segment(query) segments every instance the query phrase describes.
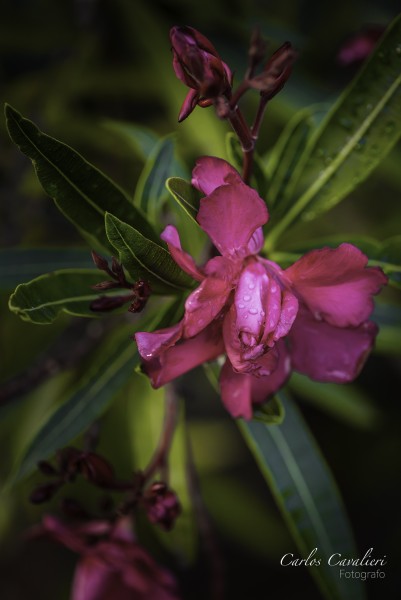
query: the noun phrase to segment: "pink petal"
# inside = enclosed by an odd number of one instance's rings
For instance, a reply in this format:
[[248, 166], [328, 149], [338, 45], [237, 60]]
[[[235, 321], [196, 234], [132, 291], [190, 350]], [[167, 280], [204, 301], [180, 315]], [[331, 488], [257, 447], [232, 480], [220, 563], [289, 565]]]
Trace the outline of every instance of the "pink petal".
[[231, 176], [231, 183], [240, 182], [242, 181], [240, 174], [225, 160], [215, 157], [203, 156], [197, 160], [192, 173], [192, 185], [204, 194], [207, 195], [211, 194], [216, 188], [225, 185], [227, 176]]
[[294, 322], [298, 312], [298, 300], [292, 293], [285, 289], [282, 294], [280, 312], [278, 323], [271, 335], [271, 339], [268, 343], [270, 345], [288, 334]]
[[102, 561], [96, 556], [89, 554], [81, 559], [76, 568], [74, 576], [72, 595], [72, 600], [105, 600], [109, 598], [121, 598], [124, 600], [129, 600], [128, 590], [119, 581], [118, 574], [112, 570]]
[[260, 342], [262, 335], [265, 316], [269, 278], [263, 266], [257, 262], [253, 262], [243, 269], [237, 285], [235, 296], [235, 305], [237, 314], [236, 323], [238, 334], [245, 344], [253, 346]]
[[209, 324], [218, 314], [224, 306], [231, 291], [232, 285], [225, 280], [212, 277], [207, 277], [195, 291], [190, 294], [185, 303], [184, 330], [184, 337], [192, 337], [196, 335]]
[[193, 258], [186, 252], [182, 250], [180, 239], [177, 229], [171, 225], [167, 225], [161, 235], [161, 239], [167, 243], [169, 251], [173, 259], [180, 267], [184, 271], [196, 280], [201, 282], [204, 278], [204, 276], [198, 268], [197, 268]]
[[275, 345], [277, 352], [278, 360], [275, 368], [268, 376], [252, 377], [252, 400], [253, 404], [260, 404], [265, 402], [268, 398], [276, 393], [285, 383], [291, 372], [291, 362], [285, 343], [282, 341]]
[[252, 410], [251, 385], [252, 375], [240, 374], [234, 371], [228, 358], [221, 370], [220, 377], [220, 382], [221, 398], [225, 407], [234, 418], [243, 418], [248, 420], [252, 418]]
[[257, 376], [252, 374], [238, 373], [234, 370], [228, 358], [221, 371], [220, 378], [220, 385], [222, 401], [229, 413], [235, 418], [241, 417], [248, 420], [252, 418], [253, 410], [253, 405], [263, 403], [279, 389], [283, 386], [290, 374], [290, 360], [284, 343], [282, 341], [278, 346], [278, 360], [275, 368], [268, 376]]
[[165, 349], [165, 351], [154, 357], [144, 361], [143, 368], [151, 380], [153, 387], [157, 388], [169, 382], [204, 362], [215, 359], [224, 352], [224, 345], [219, 327], [215, 322], [192, 338], [180, 341], [174, 346]]
[[197, 219], [202, 228], [209, 236], [220, 253], [224, 256], [236, 258], [244, 258], [250, 254], [248, 245], [256, 230], [267, 222], [268, 216], [266, 205], [255, 190], [240, 181], [234, 184], [226, 184], [217, 188], [209, 195], [201, 199]]
[[326, 247], [320, 250], [314, 250], [306, 254], [285, 271], [285, 276], [293, 286], [295, 290], [317, 319], [323, 319], [329, 323], [339, 327], [358, 326], [364, 322], [372, 312], [374, 304], [371, 296], [378, 293], [383, 285], [387, 283], [387, 278], [379, 267], [367, 267], [368, 258], [356, 247], [345, 242], [335, 249]]
[[178, 122], [180, 123], [186, 119], [193, 111], [197, 105], [199, 99], [199, 95], [197, 91], [193, 89], [190, 89], [187, 94], [181, 107], [178, 118]]
[[316, 321], [308, 310], [301, 310], [291, 330], [289, 336], [293, 368], [315, 380], [325, 382], [346, 383], [354, 380], [361, 370], [372, 348], [378, 329], [376, 325], [369, 320], [356, 328], [339, 328], [322, 321]]
[[264, 243], [263, 229], [261, 227], [257, 229], [256, 230], [252, 236], [248, 244], [248, 250], [249, 254], [258, 254], [263, 247]]
[[182, 334], [182, 329], [183, 325], [181, 321], [180, 323], [170, 327], [152, 332], [137, 332], [134, 337], [138, 347], [138, 352], [144, 360], [151, 360], [166, 351], [166, 349], [175, 344]]

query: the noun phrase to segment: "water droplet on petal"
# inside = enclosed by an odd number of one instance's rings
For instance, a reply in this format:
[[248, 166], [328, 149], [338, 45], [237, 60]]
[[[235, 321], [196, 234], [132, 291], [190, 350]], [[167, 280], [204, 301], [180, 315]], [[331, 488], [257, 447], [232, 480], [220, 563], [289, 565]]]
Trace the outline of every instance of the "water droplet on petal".
[[253, 315], [254, 315], [258, 314], [258, 310], [255, 308], [250, 308], [248, 312]]
[[248, 288], [251, 290], [253, 290], [255, 287], [255, 283], [251, 282], [248, 284]]
[[244, 301], [247, 302], [251, 300], [251, 296], [249, 295], [244, 295], [243, 298]]
[[239, 302], [238, 307], [240, 309], [242, 309], [246, 306], [244, 304], [240, 303]]

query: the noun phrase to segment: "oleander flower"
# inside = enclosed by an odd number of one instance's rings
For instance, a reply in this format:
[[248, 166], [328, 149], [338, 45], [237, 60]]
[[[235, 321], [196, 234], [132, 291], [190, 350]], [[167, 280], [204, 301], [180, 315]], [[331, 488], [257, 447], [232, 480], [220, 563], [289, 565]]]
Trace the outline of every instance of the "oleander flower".
[[176, 76], [186, 85], [190, 88], [179, 114], [179, 122], [188, 117], [198, 103], [203, 107], [210, 106], [215, 98], [223, 95], [230, 96], [231, 92], [232, 74], [229, 68], [221, 59], [216, 50], [209, 40], [194, 28], [185, 26], [181, 27], [175, 26], [170, 31], [170, 38], [173, 54], [173, 65]]
[[161, 235], [176, 263], [200, 284], [187, 298], [183, 320], [168, 328], [152, 332], [138, 332], [135, 337], [145, 370], [155, 388], [160, 387], [196, 366], [225, 354], [226, 359], [220, 375], [220, 390], [223, 403], [233, 417], [252, 418], [253, 406], [264, 402], [285, 383], [292, 368], [318, 381], [343, 383], [351, 381], [358, 375], [374, 343], [378, 328], [369, 318], [374, 306], [372, 296], [378, 293], [388, 279], [379, 267], [367, 267], [368, 259], [359, 249], [347, 242], [334, 249], [328, 247], [310, 251], [284, 271], [275, 263], [258, 255], [263, 245], [262, 227], [268, 220], [267, 207], [257, 192], [244, 183], [236, 170], [223, 160], [210, 157], [201, 157], [193, 170], [192, 184], [206, 196], [201, 199], [197, 220], [220, 254], [212, 258], [202, 267], [198, 267], [191, 256], [182, 249], [177, 229], [169, 224]]
[[179, 600], [175, 579], [169, 571], [157, 564], [151, 556], [135, 540], [132, 532], [130, 520], [125, 518], [112, 525], [109, 521], [93, 521], [78, 525], [70, 525], [52, 516], [48, 515], [44, 517], [42, 525], [36, 529], [35, 535], [49, 537], [81, 555], [74, 577], [71, 600], [130, 600], [134, 598], [138, 600]]

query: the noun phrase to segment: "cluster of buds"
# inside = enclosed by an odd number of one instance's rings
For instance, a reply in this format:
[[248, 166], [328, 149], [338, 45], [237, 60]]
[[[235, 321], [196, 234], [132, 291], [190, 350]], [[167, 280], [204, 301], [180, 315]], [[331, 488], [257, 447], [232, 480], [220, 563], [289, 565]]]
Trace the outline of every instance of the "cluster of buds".
[[[105, 458], [96, 452], [83, 450], [72, 447], [67, 447], [57, 451], [54, 465], [47, 461], [39, 461], [38, 466], [39, 470], [51, 480], [36, 487], [30, 496], [30, 501], [35, 504], [41, 504], [52, 499], [58, 490], [67, 483], [74, 482], [79, 475], [83, 476], [89, 483], [104, 490], [128, 493], [128, 497], [117, 510], [118, 514], [130, 514], [139, 506], [144, 509], [150, 522], [157, 525], [166, 530], [172, 529], [176, 519], [181, 514], [181, 507], [176, 494], [164, 481], [155, 481], [148, 485], [146, 476], [141, 472], [135, 473], [130, 481], [123, 481], [117, 480], [112, 466]], [[66, 498], [62, 503], [63, 511], [70, 516], [87, 517], [87, 513], [76, 502]]]
[[96, 290], [103, 291], [120, 288], [130, 290], [130, 294], [111, 296], [101, 296], [92, 302], [90, 306], [91, 310], [96, 312], [109, 311], [119, 308], [125, 304], [130, 303], [128, 310], [131, 312], [136, 313], [143, 310], [151, 293], [150, 284], [143, 280], [139, 280], [133, 284], [127, 281], [122, 265], [113, 256], [110, 268], [107, 260], [92, 250], [92, 258], [97, 268], [107, 273], [112, 278], [101, 282], [91, 287]]
[[[171, 28], [170, 37], [173, 54], [173, 65], [176, 75], [190, 90], [185, 99], [179, 114], [180, 122], [189, 116], [197, 105], [203, 107], [214, 105], [218, 117], [229, 121], [237, 135], [244, 153], [243, 178], [246, 183], [250, 180], [252, 166], [252, 156], [267, 103], [281, 90], [290, 75], [296, 54], [290, 43], [286, 42], [273, 54], [259, 74], [254, 73], [265, 58], [266, 46], [258, 31], [253, 33], [248, 54], [248, 66], [245, 77], [236, 90], [233, 90], [233, 75], [226, 63], [222, 60], [214, 47], [208, 39], [192, 27], [176, 27]], [[251, 127], [247, 124], [238, 106], [238, 102], [248, 89], [257, 89], [260, 93], [260, 101], [254, 122]]]

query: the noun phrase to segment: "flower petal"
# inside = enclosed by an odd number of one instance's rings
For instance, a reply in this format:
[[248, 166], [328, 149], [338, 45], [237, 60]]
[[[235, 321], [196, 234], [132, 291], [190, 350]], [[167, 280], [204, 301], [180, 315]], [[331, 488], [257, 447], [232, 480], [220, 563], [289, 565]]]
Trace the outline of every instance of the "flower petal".
[[217, 188], [209, 195], [201, 199], [197, 219], [200, 225], [209, 236], [220, 253], [224, 256], [235, 258], [244, 258], [250, 254], [248, 245], [256, 230], [267, 222], [268, 216], [266, 205], [255, 191], [241, 181], [234, 183], [226, 184]]
[[212, 323], [195, 337], [185, 340], [181, 340], [175, 345], [167, 348], [162, 352], [149, 359], [145, 359], [143, 363], [144, 370], [150, 378], [152, 383], [153, 387], [158, 388], [183, 374], [197, 366], [203, 363], [216, 358], [224, 352], [224, 346], [221, 334], [221, 327], [216, 323]]
[[[263, 403], [283, 386], [291, 373], [291, 361], [286, 347], [284, 342], [280, 341], [275, 347], [277, 353], [276, 355], [278, 358], [275, 369], [268, 375], [259, 377], [252, 377], [252, 400], [253, 404], [259, 404]], [[270, 352], [266, 355], [269, 356]]]
[[243, 418], [248, 420], [252, 418], [252, 409], [251, 384], [252, 376], [247, 374], [241, 374], [234, 371], [228, 357], [225, 363], [221, 370], [220, 377], [220, 382], [221, 398], [225, 407], [234, 418]]
[[212, 193], [215, 189], [227, 183], [226, 176], [230, 176], [231, 183], [242, 182], [241, 177], [237, 170], [226, 161], [217, 157], [203, 156], [198, 159], [192, 172], [192, 185], [207, 196]]
[[196, 290], [190, 294], [185, 303], [184, 330], [184, 337], [193, 337], [211, 323], [211, 322], [218, 314], [224, 306], [231, 291], [232, 286], [230, 282], [223, 279], [219, 279], [214, 277], [207, 277]]
[[204, 276], [198, 268], [197, 268], [193, 258], [186, 252], [182, 250], [180, 239], [177, 229], [171, 225], [167, 225], [161, 235], [161, 239], [167, 243], [169, 251], [173, 259], [180, 267], [184, 271], [196, 280], [201, 282], [204, 278]]
[[250, 334], [245, 336], [249, 341], [250, 345], [257, 345], [261, 340], [265, 315], [269, 278], [263, 266], [257, 262], [252, 262], [243, 269], [236, 289], [235, 298], [235, 304], [237, 315], [236, 324], [239, 337], [246, 343], [244, 339], [244, 334]]
[[137, 332], [134, 337], [138, 347], [138, 352], [145, 361], [150, 360], [158, 356], [164, 352], [178, 341], [182, 334], [183, 323], [179, 321], [179, 323], [170, 327], [150, 332]]
[[314, 250], [306, 254], [284, 272], [287, 279], [293, 286], [295, 290], [317, 319], [323, 319], [329, 323], [338, 327], [359, 326], [370, 316], [374, 306], [371, 296], [378, 293], [383, 285], [387, 283], [387, 278], [379, 267], [367, 267], [368, 258], [357, 248], [351, 244], [345, 243], [334, 249], [326, 247], [319, 250]]
[[178, 122], [180, 123], [186, 119], [193, 111], [197, 105], [199, 100], [199, 96], [198, 92], [194, 89], [190, 89], [187, 94], [181, 107], [178, 118]]
[[[268, 376], [260, 376], [244, 373], [237, 373], [233, 368], [228, 357], [221, 371], [220, 378], [220, 385], [222, 401], [229, 413], [235, 418], [241, 417], [248, 420], [252, 418], [253, 410], [253, 405], [263, 403], [279, 389], [285, 382], [289, 376], [291, 369], [289, 356], [283, 341], [276, 346], [278, 349], [278, 360], [274, 369]], [[270, 360], [269, 356], [273, 353], [268, 352], [262, 359]]]
[[88, 554], [81, 559], [76, 568], [74, 576], [72, 595], [72, 600], [106, 600], [106, 598], [116, 597], [128, 600], [130, 596], [130, 590], [125, 587], [122, 583], [117, 572], [113, 571], [102, 561], [94, 555]]
[[354, 380], [361, 370], [373, 345], [378, 329], [374, 322], [368, 321], [356, 328], [339, 328], [322, 321], [315, 320], [309, 311], [302, 309], [299, 314], [290, 332], [289, 336], [293, 368], [315, 380], [325, 382], [346, 383]]

